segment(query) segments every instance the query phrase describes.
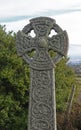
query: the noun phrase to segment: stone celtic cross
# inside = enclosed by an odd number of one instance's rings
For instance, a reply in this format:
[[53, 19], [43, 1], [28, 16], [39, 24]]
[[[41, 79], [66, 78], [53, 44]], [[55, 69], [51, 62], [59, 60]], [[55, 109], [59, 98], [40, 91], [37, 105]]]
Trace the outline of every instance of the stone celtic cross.
[[[26, 26], [25, 26], [23, 30], [18, 32], [17, 35], [17, 52], [19, 56], [23, 56], [22, 57], [29, 65], [31, 69], [30, 68], [31, 77], [30, 75], [31, 80], [30, 89], [29, 110], [28, 129], [29, 130], [56, 130], [56, 109], [55, 90], [55, 82], [54, 69], [54, 65], [63, 57], [67, 54], [68, 46], [68, 37], [66, 31], [63, 31], [56, 23], [54, 19], [46, 17], [39, 17], [37, 18], [31, 19], [29, 24]], [[49, 55], [49, 51], [51, 50], [57, 53], [54, 58]], [[53, 30], [57, 33], [49, 38], [49, 35], [52, 29]], [[35, 37], [30, 36], [30, 32], [34, 29]], [[33, 56], [31, 57], [29, 56], [29, 52], [33, 52], [34, 50]]]

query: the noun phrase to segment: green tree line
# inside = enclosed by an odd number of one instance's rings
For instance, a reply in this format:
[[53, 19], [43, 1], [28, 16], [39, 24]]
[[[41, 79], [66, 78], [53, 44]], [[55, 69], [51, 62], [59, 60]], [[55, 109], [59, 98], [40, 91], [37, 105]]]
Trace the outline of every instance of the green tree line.
[[[10, 32], [6, 33], [6, 29], [5, 26], [1, 26], [0, 24], [0, 130], [27, 130], [27, 124], [28, 112], [29, 94], [30, 75], [30, 72], [29, 67], [21, 58], [17, 56], [16, 47], [16, 34], [12, 32]], [[75, 81], [75, 78], [73, 70], [66, 64], [68, 60], [67, 56], [66, 58], [62, 59], [56, 66], [55, 70], [56, 74], [56, 92], [57, 108], [57, 112], [63, 112], [65, 109], [69, 94], [71, 90], [71, 88]]]

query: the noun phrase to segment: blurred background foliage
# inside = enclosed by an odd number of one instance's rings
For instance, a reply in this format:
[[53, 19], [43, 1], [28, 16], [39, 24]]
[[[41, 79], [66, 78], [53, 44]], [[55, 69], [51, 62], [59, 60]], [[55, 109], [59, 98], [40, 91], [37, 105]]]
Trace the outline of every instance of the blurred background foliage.
[[[16, 47], [16, 34], [12, 32], [10, 32], [6, 33], [6, 29], [5, 26], [1, 26], [0, 24], [0, 130], [27, 130], [27, 125], [28, 111], [29, 93], [30, 75], [30, 71], [29, 67], [22, 58], [21, 58], [17, 56]], [[64, 112], [67, 105], [68, 97], [71, 91], [72, 85], [75, 84], [75, 75], [73, 70], [67, 65], [68, 57], [67, 57], [63, 59], [58, 63], [57, 64], [55, 68], [55, 75], [56, 93], [57, 109], [57, 113], [61, 113]], [[51, 56], [53, 56], [52, 52], [50, 50]]]

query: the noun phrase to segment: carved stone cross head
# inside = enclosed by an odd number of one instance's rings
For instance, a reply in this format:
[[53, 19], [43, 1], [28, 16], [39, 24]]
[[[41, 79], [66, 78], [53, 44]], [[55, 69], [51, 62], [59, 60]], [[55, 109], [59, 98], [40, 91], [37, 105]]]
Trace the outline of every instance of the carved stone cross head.
[[[68, 48], [68, 39], [67, 32], [62, 30], [56, 23], [54, 19], [46, 17], [39, 17], [37, 18], [31, 19], [29, 24], [25, 26], [23, 30], [18, 32], [17, 35], [17, 51], [18, 55], [23, 57], [25, 60], [30, 66], [31, 67], [35, 69], [42, 70], [53, 68], [53, 65], [58, 62], [61, 58], [67, 54]], [[51, 50], [57, 53], [57, 55], [53, 58], [49, 55], [49, 51]], [[51, 30], [55, 31], [55, 34], [54, 34], [50, 37]], [[34, 37], [30, 35], [32, 30], [33, 30], [35, 35]], [[29, 56], [29, 54], [30, 52], [34, 52], [32, 57]], [[32, 53], [30, 54], [31, 56], [32, 54]]]

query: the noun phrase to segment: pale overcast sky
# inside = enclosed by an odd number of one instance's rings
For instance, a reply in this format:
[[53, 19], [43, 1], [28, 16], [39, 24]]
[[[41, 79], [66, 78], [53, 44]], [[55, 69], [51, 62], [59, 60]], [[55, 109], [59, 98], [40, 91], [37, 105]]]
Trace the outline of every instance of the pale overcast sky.
[[[30, 19], [34, 17], [43, 16], [47, 16], [55, 19], [57, 24], [64, 30], [66, 30], [68, 34], [69, 38], [70, 45], [81, 45], [81, 0], [0, 0], [0, 24], [5, 24], [8, 32], [12, 30], [16, 32], [19, 30], [23, 30], [22, 29], [27, 23], [28, 25], [29, 19]], [[80, 55], [81, 55], [81, 51], [79, 50]]]
[[0, 16], [2, 17], [6, 16], [5, 17], [9, 16], [13, 16], [17, 15], [15, 16], [23, 15], [27, 15], [37, 13], [39, 11], [54, 10], [65, 10], [63, 9], [67, 10], [74, 9], [74, 10], [81, 9], [81, 1], [79, 0], [0, 0]]

